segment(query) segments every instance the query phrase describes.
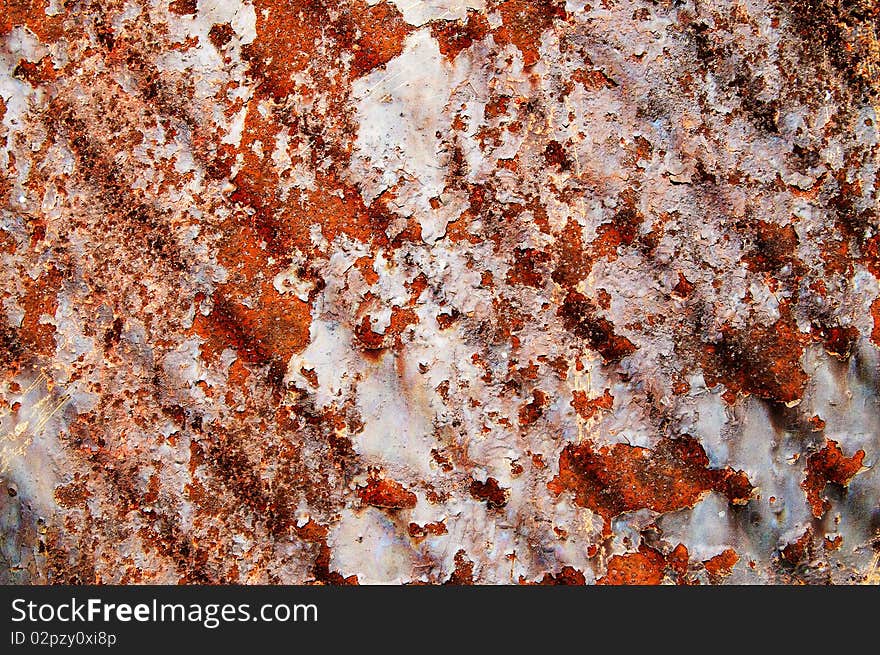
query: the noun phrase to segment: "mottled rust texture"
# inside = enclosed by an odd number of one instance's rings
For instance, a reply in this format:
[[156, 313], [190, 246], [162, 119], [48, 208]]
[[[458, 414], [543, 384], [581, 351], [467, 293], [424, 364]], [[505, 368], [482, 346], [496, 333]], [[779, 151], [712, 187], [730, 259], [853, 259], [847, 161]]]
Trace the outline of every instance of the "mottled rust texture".
[[880, 545], [880, 279], [879, 4], [874, 0], [81, 0], [0, 0], [0, 583], [588, 584], [859, 583], [877, 580]]

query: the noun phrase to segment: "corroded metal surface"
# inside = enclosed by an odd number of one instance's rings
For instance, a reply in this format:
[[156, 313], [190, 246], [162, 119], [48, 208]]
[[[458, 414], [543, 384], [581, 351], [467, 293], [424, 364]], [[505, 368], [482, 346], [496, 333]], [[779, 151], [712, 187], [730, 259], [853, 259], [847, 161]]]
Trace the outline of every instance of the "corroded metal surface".
[[2, 582], [134, 583], [849, 583], [876, 580], [880, 522], [880, 328], [878, 202], [878, 4], [872, 0], [599, 0], [280, 1], [276, 0], [3, 0], [0, 12], [0, 302], [0, 429]]

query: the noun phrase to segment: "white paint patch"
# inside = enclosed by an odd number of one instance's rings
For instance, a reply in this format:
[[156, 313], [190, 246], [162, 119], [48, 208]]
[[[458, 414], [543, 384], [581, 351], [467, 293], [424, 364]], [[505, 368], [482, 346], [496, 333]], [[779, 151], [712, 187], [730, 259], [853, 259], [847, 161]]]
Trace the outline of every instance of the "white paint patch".
[[288, 377], [301, 377], [300, 369], [314, 370], [318, 380], [318, 389], [314, 391], [316, 404], [320, 407], [325, 407], [338, 400], [348, 391], [361, 367], [359, 355], [352, 350], [351, 344], [354, 336], [350, 330], [340, 323], [314, 318], [311, 323], [309, 345], [303, 352], [292, 357], [288, 366]]
[[392, 521], [378, 509], [368, 508], [359, 513], [348, 509], [343, 510], [339, 521], [335, 523], [328, 538], [328, 544], [332, 549], [330, 568], [344, 576], [357, 575], [360, 584], [401, 584], [412, 579], [412, 552]]
[[[461, 20], [466, 18], [468, 9], [485, 10], [485, 0], [388, 0], [397, 7], [406, 22], [415, 26], [422, 26], [430, 21], [439, 20]], [[369, 4], [378, 4], [377, 0], [372, 0]]]
[[435, 445], [430, 417], [426, 407], [412, 407], [414, 382], [401, 377], [398, 372], [394, 354], [390, 352], [382, 356], [376, 365], [369, 368], [357, 388], [357, 403], [364, 425], [363, 431], [352, 439], [354, 447], [369, 463], [380, 465], [392, 471], [401, 469], [414, 478], [420, 476], [429, 477], [433, 475], [431, 467], [431, 450]]
[[441, 138], [450, 130], [451, 117], [444, 109], [450, 89], [450, 68], [441, 55], [438, 44], [426, 28], [408, 36], [402, 53], [387, 64], [385, 70], [378, 69], [355, 83], [353, 96], [357, 99], [357, 119], [360, 127], [355, 145], [355, 155], [352, 165], [352, 174], [364, 177], [362, 193], [368, 204], [387, 188], [405, 180], [417, 181], [420, 195], [426, 200], [440, 195], [444, 187], [444, 167], [440, 163]]

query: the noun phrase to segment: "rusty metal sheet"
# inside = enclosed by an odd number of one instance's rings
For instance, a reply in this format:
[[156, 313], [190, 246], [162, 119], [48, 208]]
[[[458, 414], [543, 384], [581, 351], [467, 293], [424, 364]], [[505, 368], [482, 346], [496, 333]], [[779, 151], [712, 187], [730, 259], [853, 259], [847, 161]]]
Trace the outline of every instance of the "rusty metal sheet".
[[0, 17], [0, 583], [588, 584], [877, 583], [880, 546], [880, 310], [878, 4], [872, 0], [422, 0], [3, 0]]

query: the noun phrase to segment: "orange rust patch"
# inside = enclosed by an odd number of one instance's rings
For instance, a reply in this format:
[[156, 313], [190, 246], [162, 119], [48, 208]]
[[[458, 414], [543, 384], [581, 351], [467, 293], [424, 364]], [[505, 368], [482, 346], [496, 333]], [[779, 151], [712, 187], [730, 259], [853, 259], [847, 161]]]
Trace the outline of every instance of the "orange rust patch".
[[519, 411], [519, 425], [526, 426], [534, 424], [543, 414], [544, 408], [547, 404], [547, 394], [536, 388], [533, 392], [533, 397], [532, 401], [523, 405]]
[[666, 566], [666, 560], [661, 553], [649, 547], [641, 545], [638, 552], [614, 556], [609, 560], [606, 575], [596, 582], [600, 585], [659, 585], [662, 581]]
[[866, 240], [862, 247], [862, 256], [861, 261], [874, 276], [876, 278], [880, 279], [880, 233], [873, 235], [870, 239]]
[[813, 329], [813, 334], [815, 338], [823, 343], [827, 353], [842, 361], [847, 360], [850, 356], [855, 345], [859, 337], [859, 330], [852, 326], [844, 327], [837, 326], [825, 327], [814, 324]]
[[294, 528], [297, 536], [304, 541], [313, 542], [321, 542], [325, 540], [329, 532], [329, 528], [321, 524], [311, 518], [302, 526]]
[[490, 509], [503, 507], [507, 503], [509, 490], [502, 488], [494, 477], [488, 477], [485, 483], [475, 480], [470, 485], [469, 490], [472, 497], [477, 500], [485, 502]]
[[71, 508], [84, 507], [89, 494], [85, 484], [78, 482], [73, 482], [66, 485], [61, 485], [55, 488], [54, 493], [54, 497], [59, 506], [66, 508]]
[[357, 493], [364, 504], [376, 507], [396, 510], [414, 508], [417, 503], [416, 495], [394, 480], [383, 478], [379, 478], [374, 475], [369, 478], [365, 486], [358, 488]]
[[396, 6], [389, 2], [383, 2], [370, 6], [357, 1], [353, 7], [352, 17], [358, 28], [359, 35], [352, 37], [350, 51], [345, 40], [341, 39], [347, 50], [354, 53], [352, 68], [353, 77], [359, 77], [385, 64], [402, 52], [404, 39], [414, 28], [404, 21]]
[[436, 320], [438, 325], [441, 330], [445, 330], [449, 328], [457, 321], [460, 316], [458, 310], [452, 309], [451, 311], [438, 314]]
[[717, 343], [705, 345], [702, 362], [705, 379], [709, 387], [722, 383], [732, 394], [743, 392], [753, 394], [761, 398], [787, 403], [800, 400], [808, 377], [800, 366], [799, 361], [809, 337], [799, 332], [787, 304], [779, 303], [780, 319], [770, 327], [755, 325], [747, 332], [736, 330], [726, 325], [720, 329], [721, 338]]
[[873, 327], [871, 335], [871, 340], [876, 346], [880, 347], [880, 295], [878, 298], [873, 301], [870, 309], [873, 320]]
[[577, 69], [572, 76], [572, 80], [583, 85], [586, 91], [596, 91], [602, 89], [614, 88], [618, 85], [603, 72], [597, 69], [592, 69], [588, 70], [582, 69]]
[[606, 363], [615, 362], [633, 353], [637, 348], [628, 338], [615, 334], [614, 325], [606, 319], [598, 316], [598, 309], [595, 304], [584, 295], [574, 291], [570, 291], [557, 313], [562, 319], [564, 326], [576, 336], [585, 340], [589, 346], [601, 354]]
[[823, 540], [825, 550], [830, 552], [837, 550], [842, 546], [843, 541], [843, 537], [840, 535], [835, 535], [834, 537], [830, 537], [826, 536]]
[[805, 492], [814, 517], [821, 518], [828, 509], [828, 503], [820, 496], [829, 482], [845, 487], [862, 468], [865, 455], [864, 450], [859, 450], [850, 458], [845, 457], [837, 442], [832, 440], [826, 440], [826, 445], [819, 451], [808, 456], [806, 467], [806, 476], [801, 485]]
[[812, 558], [814, 553], [813, 538], [814, 534], [812, 528], [808, 527], [803, 534], [794, 541], [787, 544], [780, 550], [780, 557], [783, 562], [789, 565], [794, 566], [805, 563]]
[[373, 285], [379, 281], [379, 276], [373, 268], [373, 266], [375, 259], [371, 256], [361, 256], [354, 263], [356, 267], [361, 273], [368, 285]]
[[409, 523], [408, 530], [409, 536], [414, 539], [420, 540], [430, 536], [439, 536], [447, 533], [447, 529], [445, 523], [441, 521], [438, 522], [428, 523], [423, 526], [413, 522]]
[[514, 263], [508, 273], [507, 280], [509, 284], [525, 285], [537, 288], [543, 286], [543, 276], [541, 271], [543, 264], [549, 261], [550, 257], [547, 253], [530, 248], [516, 248], [514, 251]]
[[173, 0], [169, 5], [169, 10], [173, 13], [179, 15], [192, 15], [197, 13], [197, 0]]
[[[350, 3], [347, 11], [332, 17], [324, 4], [303, 0], [280, 3], [270, 0], [256, 0], [254, 4], [257, 17], [257, 39], [245, 49], [245, 54], [253, 63], [256, 73], [269, 83], [273, 97], [282, 98], [294, 90], [293, 72], [305, 70], [318, 56], [320, 46], [331, 47], [331, 55], [339, 56], [344, 52], [353, 53], [352, 72], [354, 76], [360, 76], [387, 62], [402, 52], [402, 43], [411, 27], [403, 21], [399, 11], [390, 3], [379, 3], [371, 6], [359, 0]], [[328, 73], [324, 81], [328, 86], [334, 83]]]
[[614, 397], [610, 393], [610, 389], [605, 389], [602, 396], [597, 397], [593, 399], [589, 399], [586, 392], [578, 390], [573, 390], [573, 399], [570, 404], [584, 420], [589, 420], [600, 410], [612, 410]]
[[511, 43], [517, 47], [522, 54], [524, 64], [527, 68], [538, 62], [541, 37], [544, 31], [552, 26], [554, 19], [565, 19], [566, 15], [564, 4], [555, 0], [507, 0], [492, 3], [502, 16], [502, 25], [494, 31], [495, 42], [501, 45]]
[[687, 548], [683, 543], [679, 543], [666, 558], [667, 563], [669, 570], [677, 576], [679, 585], [687, 582], [686, 576], [688, 568], [689, 558], [689, 553]]
[[51, 57], [48, 56], [35, 63], [23, 60], [17, 65], [13, 72], [13, 76], [26, 81], [33, 86], [44, 84], [55, 80], [56, 74]]
[[62, 274], [53, 266], [34, 281], [27, 277], [23, 278], [26, 290], [20, 302], [24, 312], [24, 316], [19, 333], [19, 339], [33, 352], [43, 355], [50, 355], [54, 353], [56, 345], [55, 338], [55, 326], [42, 322], [43, 315], [54, 317], [58, 304], [57, 295], [61, 288], [62, 282]]
[[251, 364], [270, 367], [270, 373], [278, 384], [286, 371], [286, 364], [291, 356], [305, 347], [309, 340], [310, 306], [297, 298], [279, 296], [270, 285], [254, 309], [229, 300], [221, 294], [229, 288], [220, 287], [213, 297], [213, 308], [208, 316], [196, 313], [193, 330], [206, 341], [202, 346], [202, 354], [206, 361], [214, 361], [224, 348], [234, 348], [239, 357]]
[[47, 44], [56, 41], [61, 37], [63, 30], [64, 12], [54, 16], [48, 16], [45, 11], [49, 6], [48, 0], [5, 0], [0, 11], [0, 36], [5, 36], [17, 25], [26, 25], [39, 39], [42, 43]]
[[465, 550], [461, 549], [456, 552], [454, 559], [455, 569], [446, 583], [450, 585], [474, 585], [474, 563], [468, 557]]
[[601, 224], [597, 230], [597, 238], [590, 243], [591, 254], [594, 259], [605, 258], [613, 262], [617, 257], [617, 251], [619, 247], [632, 245], [639, 234], [639, 229], [645, 219], [637, 208], [637, 197], [634, 191], [628, 189], [619, 195], [620, 204], [611, 221]]
[[559, 474], [548, 483], [548, 488], [557, 495], [567, 491], [573, 492], [576, 504], [594, 511], [605, 519], [605, 535], [610, 534], [610, 520], [623, 513], [645, 508], [661, 513], [694, 506], [708, 491], [715, 491], [727, 497], [729, 502], [739, 504], [748, 502], [753, 488], [744, 473], [731, 470], [709, 468], [709, 460], [698, 441], [687, 435], [675, 439], [663, 438], [654, 450], [622, 444], [597, 449], [588, 441], [579, 445], [569, 444], [562, 450], [559, 460]]
[[475, 42], [483, 39], [489, 32], [488, 20], [482, 14], [472, 10], [468, 10], [466, 21], [457, 20], [453, 21], [432, 21], [431, 26], [431, 34], [438, 42], [441, 54], [451, 62], [464, 50], [468, 48]]
[[730, 575], [735, 564], [739, 561], [739, 557], [733, 549], [728, 548], [721, 553], [711, 558], [703, 563], [711, 581], [715, 584], [722, 578]]
[[565, 566], [555, 575], [548, 573], [537, 584], [545, 586], [582, 586], [586, 584], [584, 573], [575, 568], [570, 566]]
[[680, 297], [687, 297], [694, 289], [694, 285], [686, 279], [686, 277], [680, 272], [678, 273], [679, 279], [672, 290], [674, 294]]

